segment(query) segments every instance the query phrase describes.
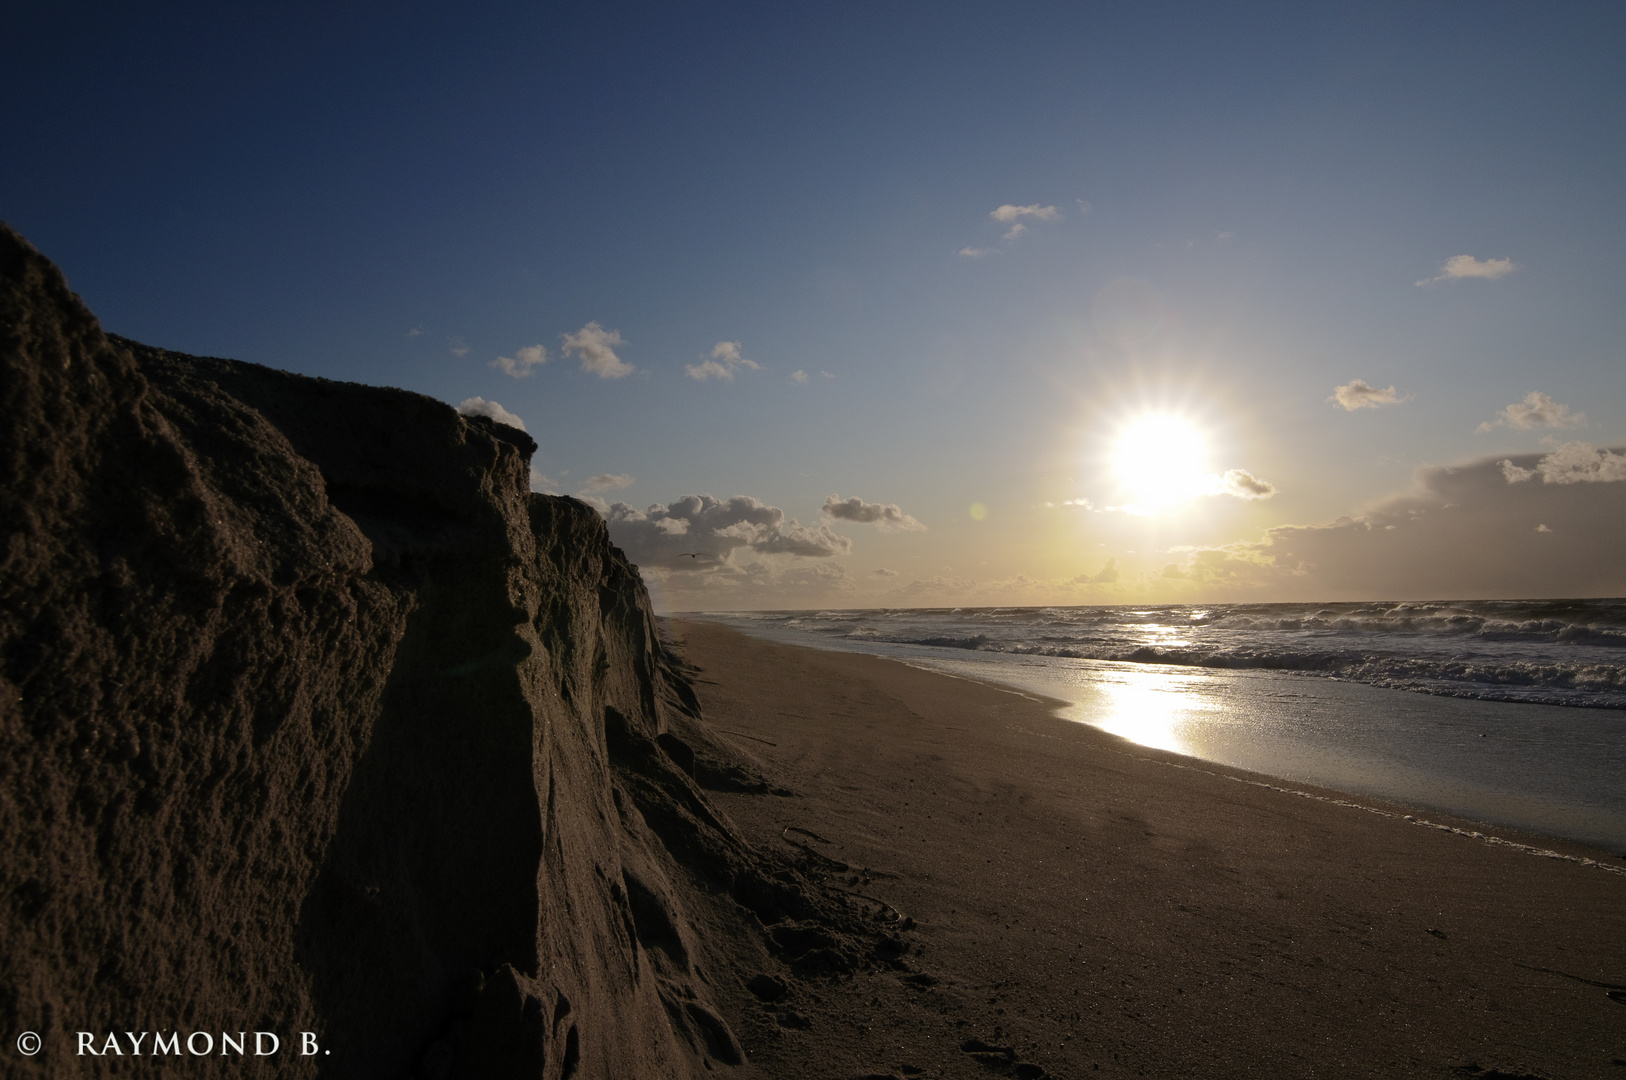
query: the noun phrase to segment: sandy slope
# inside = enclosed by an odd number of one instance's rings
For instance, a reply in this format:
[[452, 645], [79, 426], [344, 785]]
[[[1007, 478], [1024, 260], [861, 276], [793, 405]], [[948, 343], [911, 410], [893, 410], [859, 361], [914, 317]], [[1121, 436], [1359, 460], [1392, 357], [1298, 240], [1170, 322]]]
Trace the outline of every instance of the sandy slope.
[[[826, 909], [772, 858], [760, 865], [720, 821], [671, 752], [692, 759], [664, 728], [693, 709], [685, 683], [668, 669], [644, 586], [588, 505], [528, 491], [529, 436], [414, 393], [313, 379], [235, 361], [184, 356], [107, 335], [49, 261], [0, 223], [0, 745], [0, 1077], [174, 1076], [573, 1080], [709, 1076], [742, 1060], [695, 957], [706, 940], [764, 949], [768, 924], [819, 917]], [[686, 915], [719, 895], [727, 901], [702, 941]], [[258, 1031], [280, 1040], [261, 1054]]]
[[[712, 794], [754, 844], [795, 852], [790, 840], [814, 849], [806, 868], [913, 918], [909, 951], [893, 970], [790, 981], [787, 998], [764, 1004], [736, 990], [731, 1018], [755, 1067], [768, 1076], [1283, 1076], [1626, 1076], [1626, 1007], [1609, 993], [1626, 983], [1626, 874], [1495, 845], [1383, 815], [1258, 784], [1263, 779], [1140, 748], [1051, 716], [1042, 702], [876, 658], [775, 646], [702, 621], [675, 621], [670, 628], [692, 665], [706, 722], [794, 795]], [[1626, 867], [1617, 854], [1564, 849], [1595, 856]]]

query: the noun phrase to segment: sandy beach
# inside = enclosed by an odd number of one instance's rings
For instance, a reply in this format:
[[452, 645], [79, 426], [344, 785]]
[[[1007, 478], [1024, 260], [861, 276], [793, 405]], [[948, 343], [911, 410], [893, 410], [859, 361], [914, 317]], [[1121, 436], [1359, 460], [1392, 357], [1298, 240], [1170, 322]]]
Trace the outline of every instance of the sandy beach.
[[879, 658], [766, 644], [710, 622], [677, 619], [667, 626], [694, 674], [706, 723], [786, 794], [712, 793], [712, 797], [755, 846], [813, 850], [807, 865], [834, 884], [912, 920], [904, 962], [893, 970], [791, 981], [787, 997], [767, 1004], [736, 988], [728, 1000], [742, 1045], [764, 1077], [916, 1076], [1599, 1077], [1626, 1075], [1626, 861], [1621, 855], [1497, 830], [1511, 846], [1469, 836], [1474, 826], [1389, 806], [1146, 749], [1052, 715], [1051, 703]]

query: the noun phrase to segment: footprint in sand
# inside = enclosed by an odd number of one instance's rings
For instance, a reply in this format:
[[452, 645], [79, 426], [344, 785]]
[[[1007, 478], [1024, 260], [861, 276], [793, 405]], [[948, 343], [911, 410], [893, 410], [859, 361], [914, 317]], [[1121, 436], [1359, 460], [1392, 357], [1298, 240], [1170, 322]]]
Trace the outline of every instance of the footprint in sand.
[[991, 1070], [1003, 1072], [1008, 1071], [1020, 1080], [1046, 1080], [1049, 1075], [1045, 1069], [1031, 1062], [1020, 1062], [1013, 1048], [993, 1045], [975, 1037], [964, 1041], [960, 1047], [961, 1051]]
[[784, 980], [774, 975], [764, 973], [753, 976], [746, 984], [748, 990], [762, 1002], [773, 1002], [778, 1001], [785, 997], [788, 992], [788, 986]]

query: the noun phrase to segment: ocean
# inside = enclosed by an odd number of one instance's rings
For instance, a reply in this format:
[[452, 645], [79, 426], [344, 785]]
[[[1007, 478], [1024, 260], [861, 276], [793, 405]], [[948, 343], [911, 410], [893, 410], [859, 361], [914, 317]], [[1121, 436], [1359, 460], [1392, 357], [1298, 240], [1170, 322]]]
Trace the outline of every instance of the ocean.
[[1626, 599], [1444, 602], [719, 612], [699, 615], [771, 641], [887, 656], [943, 673], [989, 682], [1061, 701], [1057, 715], [1101, 728], [1138, 743], [1244, 769], [1626, 852]]

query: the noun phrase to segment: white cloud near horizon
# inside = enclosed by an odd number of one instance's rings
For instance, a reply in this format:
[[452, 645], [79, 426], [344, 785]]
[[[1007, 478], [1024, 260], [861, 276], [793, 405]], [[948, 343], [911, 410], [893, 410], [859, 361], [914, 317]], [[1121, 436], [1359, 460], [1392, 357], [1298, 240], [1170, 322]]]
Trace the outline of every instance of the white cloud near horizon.
[[1381, 406], [1399, 404], [1409, 399], [1400, 397], [1394, 385], [1381, 389], [1372, 386], [1360, 379], [1354, 379], [1348, 383], [1335, 387], [1333, 395], [1326, 400], [1334, 402], [1348, 412], [1352, 412], [1362, 408], [1376, 408]]
[[482, 416], [502, 424], [526, 431], [525, 423], [515, 414], [507, 410], [495, 401], [488, 401], [482, 397], [476, 396], [464, 400], [455, 408], [458, 413], [465, 416]]
[[921, 597], [966, 594], [977, 587], [977, 582], [973, 579], [952, 578], [945, 575], [937, 575], [930, 578], [914, 580], [897, 590], [897, 595], [904, 600], [913, 600]]
[[685, 573], [710, 573], [732, 565], [735, 552], [748, 551], [766, 555], [788, 555], [803, 558], [824, 558], [845, 554], [851, 549], [851, 541], [822, 525], [804, 526], [795, 519], [786, 522], [783, 510], [745, 495], [722, 501], [709, 495], [686, 495], [666, 505], [652, 505], [642, 512], [620, 501], [610, 506], [607, 516], [612, 541], [622, 548], [634, 563]]
[[1470, 255], [1463, 254], [1454, 256], [1446, 260], [1437, 276], [1419, 280], [1413, 284], [1422, 287], [1446, 281], [1474, 278], [1483, 279], [1497, 279], [1512, 273], [1518, 268], [1510, 258], [1480, 260]]
[[991, 254], [996, 254], [999, 249], [993, 248], [978, 248], [967, 246], [958, 250], [957, 255], [970, 258], [981, 258]]
[[519, 348], [514, 357], [499, 356], [488, 364], [513, 378], [524, 378], [530, 376], [533, 369], [546, 364], [549, 358], [546, 348], [540, 344]]
[[809, 376], [805, 370], [798, 369], [790, 374], [789, 378], [793, 381], [799, 384], [807, 384], [809, 380]]
[[690, 377], [702, 382], [709, 378], [716, 378], [722, 381], [731, 381], [738, 369], [760, 370], [760, 365], [742, 355], [740, 341], [720, 341], [713, 347], [710, 356], [697, 365], [687, 365], [685, 370]]
[[[1626, 565], [1619, 557], [1619, 537], [1626, 529], [1626, 479], [1626, 454], [1571, 443], [1572, 450], [1418, 469], [1414, 491], [1389, 498], [1359, 517], [1343, 517], [1327, 524], [1281, 526], [1268, 530], [1262, 540], [1187, 551], [1167, 579], [1215, 596], [1263, 595], [1314, 600], [1614, 596], [1626, 593]], [[1558, 455], [1548, 466], [1556, 479], [1539, 484], [1521, 482], [1543, 472], [1542, 463]]]
[[1117, 583], [1120, 575], [1116, 558], [1110, 558], [1095, 575], [1083, 574], [1072, 579], [1069, 583], [1074, 585], [1107, 584]]
[[585, 484], [583, 490], [593, 492], [623, 489], [632, 485], [635, 479], [631, 474], [596, 474], [588, 479]]
[[802, 526], [794, 517], [777, 535], [752, 543], [753, 550], [770, 554], [787, 554], [807, 558], [821, 558], [847, 553], [852, 548], [850, 539], [840, 536], [824, 525]]
[[1568, 406], [1557, 402], [1539, 391], [1529, 391], [1521, 401], [1511, 404], [1502, 409], [1494, 420], [1483, 422], [1477, 426], [1476, 432], [1483, 433], [1502, 427], [1520, 430], [1530, 430], [1543, 427], [1554, 428], [1573, 428], [1587, 425], [1586, 414], [1572, 412]]
[[894, 504], [868, 503], [858, 496], [843, 500], [838, 494], [830, 494], [825, 500], [821, 509], [824, 514], [834, 519], [874, 525], [882, 532], [905, 531], [924, 531], [926, 526]]
[[1543, 483], [1562, 485], [1582, 483], [1610, 483], [1626, 481], [1626, 456], [1582, 442], [1565, 443], [1543, 456], [1530, 467], [1521, 467], [1508, 458], [1498, 462], [1507, 483], [1514, 484], [1529, 481], [1539, 474]]
[[844, 565], [826, 560], [761, 559], [716, 564], [701, 572], [657, 566], [639, 566], [657, 611], [705, 610], [778, 609], [819, 606], [832, 602], [849, 602], [860, 586]]
[[597, 321], [590, 321], [574, 334], [561, 334], [563, 356], [580, 355], [582, 370], [606, 379], [619, 379], [634, 372], [634, 367], [622, 361], [614, 351], [613, 347], [627, 344], [616, 329], [605, 330]]
[[[745, 529], [729, 531], [733, 559], [683, 572], [655, 568], [648, 573], [672, 604], [717, 611], [727, 604], [766, 607], [883, 603], [904, 606], [938, 603], [1029, 604], [1096, 603], [1140, 597], [1330, 601], [1343, 600], [1597, 596], [1626, 595], [1626, 565], [1618, 556], [1618, 538], [1626, 529], [1626, 450], [1574, 444], [1554, 451], [1419, 469], [1414, 490], [1383, 500], [1362, 514], [1326, 523], [1272, 527], [1257, 541], [1169, 549], [1170, 563], [1125, 571], [1113, 557], [1093, 572], [1056, 580], [1020, 575], [982, 582], [948, 570], [904, 582], [908, 575], [870, 571], [855, 577], [822, 559], [753, 563]], [[1541, 477], [1544, 462], [1556, 478], [1539, 483], [1508, 481], [1506, 466]], [[781, 570], [799, 566], [805, 570], [791, 578]]]

